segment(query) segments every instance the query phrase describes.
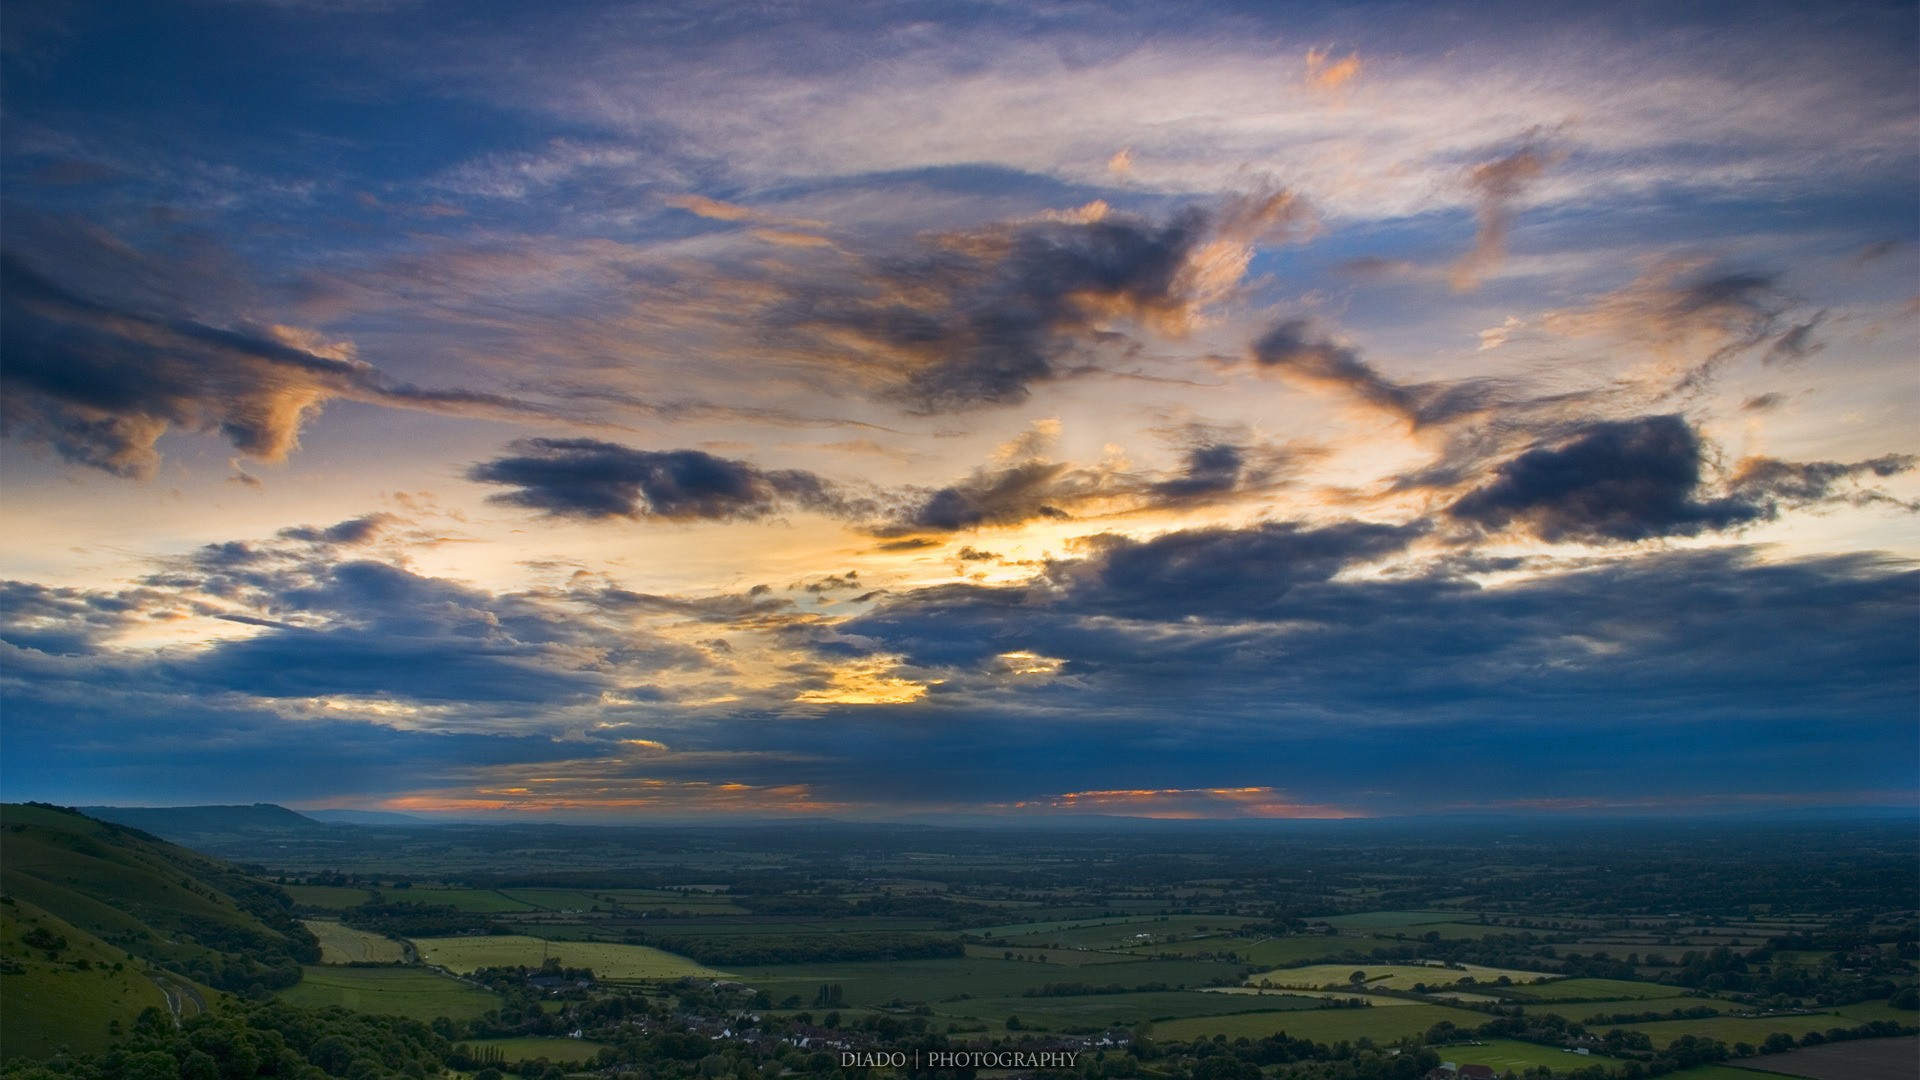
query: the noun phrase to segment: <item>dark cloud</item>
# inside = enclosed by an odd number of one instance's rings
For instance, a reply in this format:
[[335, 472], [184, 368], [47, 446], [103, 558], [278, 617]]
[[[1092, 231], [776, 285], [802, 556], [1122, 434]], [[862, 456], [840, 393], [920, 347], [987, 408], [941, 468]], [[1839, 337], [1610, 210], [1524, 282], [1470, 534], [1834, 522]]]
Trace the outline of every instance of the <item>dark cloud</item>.
[[1400, 418], [1416, 428], [1443, 423], [1490, 409], [1497, 403], [1497, 384], [1489, 380], [1470, 380], [1447, 383], [1403, 384], [1384, 376], [1359, 356], [1358, 352], [1317, 331], [1310, 319], [1296, 317], [1280, 321], [1252, 344], [1251, 357], [1256, 366], [1311, 387], [1323, 388], [1346, 394], [1371, 407]]
[[679, 521], [752, 519], [792, 506], [837, 514], [850, 512], [843, 495], [825, 479], [803, 470], [764, 470], [747, 462], [722, 458], [696, 450], [645, 451], [593, 439], [540, 439], [521, 440], [510, 447], [517, 453], [472, 466], [467, 475], [477, 482], [513, 486], [516, 490], [489, 497], [493, 501], [539, 511], [549, 516], [599, 520], [614, 518], [656, 518]]
[[1129, 718], [1155, 727], [1205, 723], [1203, 742], [1240, 737], [1270, 747], [1380, 723], [1451, 720], [1555, 729], [1630, 715], [1632, 724], [1749, 724], [1764, 716], [1834, 719], [1836, 708], [1861, 723], [1909, 724], [1916, 656], [1911, 648], [1911, 617], [1920, 571], [1887, 557], [1863, 554], [1777, 563], [1748, 548], [1655, 552], [1628, 558], [1539, 563], [1497, 587], [1479, 584], [1446, 559], [1379, 575], [1340, 572], [1403, 549], [1413, 532], [1349, 522], [1338, 526], [1193, 531], [1146, 542], [1119, 541], [1050, 568], [1044, 581], [1018, 586], [955, 584], [895, 595], [844, 628], [874, 649], [904, 655], [958, 695], [928, 706], [975, 709], [1005, 700], [993, 672], [999, 655], [1024, 651], [1063, 661], [1062, 677], [1032, 691], [1026, 710]]
[[1767, 458], [1744, 459], [1715, 496], [1704, 474], [1709, 450], [1694, 427], [1678, 414], [1584, 424], [1567, 436], [1537, 445], [1497, 467], [1492, 480], [1460, 497], [1447, 511], [1452, 518], [1488, 529], [1519, 528], [1544, 540], [1598, 543], [1693, 535], [1776, 518], [1781, 509], [1843, 498], [1856, 502], [1896, 502], [1877, 491], [1841, 491], [1842, 486], [1863, 476], [1889, 477], [1913, 468], [1915, 457], [1895, 454], [1855, 463], [1820, 462], [1796, 463]]
[[16, 647], [50, 654], [77, 655], [94, 653], [104, 641], [144, 621], [177, 617], [177, 607], [158, 591], [138, 589], [114, 592], [93, 591], [17, 581], [0, 581], [0, 640]]
[[1768, 392], [1748, 398], [1740, 406], [1743, 411], [1758, 412], [1770, 411], [1779, 407], [1785, 403], [1786, 399], [1785, 395], [1777, 392]]
[[1732, 498], [1700, 500], [1705, 449], [1690, 423], [1676, 414], [1588, 424], [1563, 442], [1535, 447], [1500, 466], [1493, 481], [1457, 500], [1447, 511], [1454, 519], [1493, 529], [1517, 526], [1546, 541], [1635, 541], [1667, 536], [1689, 536], [1751, 522], [1767, 515], [1764, 508], [1748, 500]]
[[328, 401], [343, 398], [435, 411], [522, 415], [536, 410], [526, 404], [487, 394], [427, 390], [396, 383], [368, 364], [315, 351], [320, 346], [294, 343], [298, 336], [219, 327], [185, 316], [115, 306], [68, 290], [11, 255], [0, 256], [0, 303], [7, 315], [0, 337], [0, 416], [9, 435], [45, 444], [66, 459], [124, 476], [150, 476], [159, 463], [156, 441], [171, 428], [219, 435], [247, 456], [279, 460], [296, 446], [302, 425]]
[[1891, 454], [1854, 463], [1826, 462], [1794, 463], [1766, 457], [1745, 458], [1738, 464], [1729, 486], [1734, 495], [1767, 507], [1770, 515], [1782, 504], [1792, 506], [1813, 504], [1838, 498], [1859, 502], [1898, 502], [1881, 492], [1870, 490], [1844, 491], [1853, 482], [1865, 476], [1885, 478], [1911, 471], [1920, 459], [1914, 455]]
[[765, 317], [769, 329], [779, 335], [810, 334], [820, 354], [863, 369], [920, 412], [942, 412], [1024, 400], [1031, 385], [1058, 378], [1071, 355], [1111, 335], [1101, 328], [1118, 316], [1174, 333], [1183, 330], [1197, 311], [1237, 281], [1243, 261], [1220, 257], [1223, 247], [1245, 252], [1260, 237], [1300, 219], [1305, 212], [1295, 197], [1264, 190], [1229, 200], [1213, 215], [1191, 207], [1160, 223], [1115, 212], [1033, 221], [934, 237], [919, 254], [868, 260], [852, 283], [802, 285]]
[[278, 535], [284, 538], [329, 545], [354, 546], [370, 542], [395, 520], [391, 515], [376, 513], [343, 521], [324, 529], [311, 526], [299, 526], [282, 529]]
[[1180, 501], [1217, 495], [1233, 491], [1238, 487], [1248, 465], [1244, 448], [1231, 444], [1213, 444], [1189, 449], [1181, 474], [1153, 485], [1153, 492], [1165, 500]]
[[1091, 486], [1081, 481], [1069, 463], [1046, 461], [1028, 461], [1001, 468], [981, 469], [960, 483], [935, 490], [922, 501], [908, 508], [899, 521], [881, 528], [883, 536], [887, 531], [916, 531], [955, 532], [993, 525], [1010, 525], [1037, 519], [1062, 520], [1072, 516], [1058, 504], [1087, 495]]

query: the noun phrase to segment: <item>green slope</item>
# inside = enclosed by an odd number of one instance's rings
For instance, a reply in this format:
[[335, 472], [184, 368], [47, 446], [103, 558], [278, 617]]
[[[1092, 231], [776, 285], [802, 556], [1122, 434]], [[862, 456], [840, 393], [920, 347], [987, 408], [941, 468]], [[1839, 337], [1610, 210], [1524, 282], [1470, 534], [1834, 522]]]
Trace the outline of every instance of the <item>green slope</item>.
[[141, 961], [36, 906], [11, 896], [0, 901], [0, 990], [0, 1060], [44, 1057], [64, 1047], [79, 1052], [101, 1051], [118, 1035], [128, 1031], [146, 1008], [167, 1009], [167, 998]]
[[190, 1015], [214, 997], [212, 988], [259, 996], [299, 981], [302, 963], [319, 959], [318, 941], [293, 917], [291, 900], [278, 889], [255, 882], [231, 867], [125, 826], [101, 822], [61, 808], [31, 804], [0, 807], [0, 1055], [41, 1056], [65, 1044], [76, 1050], [97, 1049], [150, 1005]]

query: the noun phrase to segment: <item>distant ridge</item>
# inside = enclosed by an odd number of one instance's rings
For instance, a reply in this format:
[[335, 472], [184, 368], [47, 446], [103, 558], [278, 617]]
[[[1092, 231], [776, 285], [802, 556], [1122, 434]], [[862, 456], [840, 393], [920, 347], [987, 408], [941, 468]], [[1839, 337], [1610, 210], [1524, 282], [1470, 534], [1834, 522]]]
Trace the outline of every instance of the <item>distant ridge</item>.
[[77, 808], [81, 812], [97, 819], [132, 827], [169, 839], [210, 834], [271, 831], [307, 831], [326, 828], [325, 824], [277, 804], [258, 803], [249, 805], [220, 805], [173, 807], [129, 807], [95, 806]]
[[381, 825], [430, 826], [441, 823], [422, 817], [398, 812], [337, 808], [306, 811], [305, 816], [314, 820], [327, 823]]

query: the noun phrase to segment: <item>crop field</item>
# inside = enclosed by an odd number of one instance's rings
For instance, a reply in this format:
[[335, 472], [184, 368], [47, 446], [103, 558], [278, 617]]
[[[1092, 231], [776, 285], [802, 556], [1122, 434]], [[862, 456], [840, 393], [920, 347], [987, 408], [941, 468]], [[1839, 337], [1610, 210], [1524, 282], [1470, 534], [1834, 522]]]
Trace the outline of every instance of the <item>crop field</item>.
[[1440, 912], [1430, 911], [1377, 911], [1354, 914], [1338, 915], [1310, 921], [1322, 922], [1345, 931], [1369, 932], [1409, 930], [1415, 927], [1459, 922], [1463, 912], [1455, 911]]
[[1592, 978], [1573, 978], [1529, 985], [1519, 988], [1503, 989], [1504, 996], [1547, 1002], [1655, 1000], [1687, 996], [1686, 988], [1623, 980]]
[[563, 966], [591, 968], [599, 979], [621, 981], [674, 979], [684, 977], [724, 977], [724, 973], [703, 966], [686, 958], [645, 946], [596, 942], [565, 942], [515, 935], [413, 939], [414, 945], [425, 962], [465, 973], [484, 967], [513, 966], [540, 967], [547, 958], [557, 959]]
[[1581, 1055], [1555, 1048], [1511, 1040], [1488, 1040], [1474, 1045], [1450, 1045], [1433, 1048], [1443, 1059], [1463, 1065], [1470, 1064], [1487, 1065], [1502, 1073], [1510, 1070], [1516, 1074], [1523, 1074], [1530, 1068], [1545, 1066], [1558, 1072], [1599, 1064], [1618, 1065], [1618, 1060], [1601, 1055]]
[[968, 943], [964, 946], [967, 956], [998, 959], [1005, 959], [1010, 952], [1015, 958], [1045, 955], [1045, 962], [1066, 967], [1086, 967], [1138, 961], [1146, 957], [1142, 955], [1071, 949], [1036, 949], [1030, 946], [1023, 947], [996, 944], [984, 945]]
[[[1070, 948], [1117, 949], [1139, 946], [1172, 937], [1186, 938], [1199, 933], [1236, 928], [1245, 921], [1217, 916], [1174, 916], [1163, 919], [1154, 918], [1143, 921], [1050, 929], [1038, 932], [1005, 934], [999, 939], [1016, 946], [1023, 944], [1052, 944]], [[1234, 940], [1224, 936], [1214, 940], [1229, 941]]]
[[380, 963], [397, 963], [405, 960], [405, 951], [402, 943], [378, 934], [346, 926], [335, 920], [307, 920], [302, 923], [318, 938], [322, 948], [322, 964], [343, 964], [367, 962]]
[[1190, 960], [1139, 960], [1129, 963], [1101, 965], [1089, 971], [1059, 964], [1001, 960], [988, 957], [962, 957], [925, 960], [857, 962], [741, 968], [736, 977], [756, 988], [766, 990], [776, 1001], [795, 993], [809, 1002], [822, 983], [841, 984], [848, 1005], [880, 1005], [897, 998], [935, 1003], [947, 1002], [963, 994], [978, 998], [1006, 997], [1058, 983], [1077, 982], [1135, 987], [1152, 984], [1196, 987], [1241, 969], [1232, 965]]
[[1420, 1005], [1425, 1003], [1411, 998], [1363, 995], [1350, 992], [1315, 990], [1275, 990], [1242, 986], [1238, 987], [1207, 987], [1201, 992], [1239, 997], [1287, 996], [1311, 998], [1317, 1001], [1348, 1001], [1358, 998], [1368, 1001], [1372, 1007], [1387, 1007]]
[[544, 1059], [557, 1063], [578, 1064], [591, 1061], [603, 1045], [590, 1040], [559, 1037], [518, 1037], [510, 1038], [467, 1040], [462, 1043], [476, 1052], [488, 1048], [497, 1049], [508, 1064], [524, 1061]]
[[290, 1004], [314, 1007], [336, 1006], [362, 1012], [397, 1015], [424, 1021], [443, 1016], [458, 1019], [470, 1019], [500, 1005], [495, 994], [423, 968], [352, 968], [308, 966], [302, 982], [275, 995]]
[[1840, 1006], [1830, 1010], [1851, 1022], [1848, 1026], [1855, 1026], [1865, 1022], [1887, 1020], [1909, 1026], [1920, 1025], [1920, 1011], [1896, 1009], [1882, 1001], [1871, 1001]]
[[1021, 997], [979, 998], [933, 1006], [938, 1015], [982, 1019], [998, 1026], [1010, 1016], [1018, 1016], [1024, 1025], [1057, 1031], [1070, 1028], [1102, 1028], [1141, 1020], [1160, 1021], [1189, 1017], [1261, 1011], [1316, 1009], [1321, 1003], [1311, 998], [1283, 995], [1229, 997], [1192, 991], [1134, 993], [1031, 998]]
[[970, 935], [988, 937], [1024, 936], [1041, 933], [1134, 923], [1150, 923], [1158, 921], [1159, 916], [1142, 915], [1105, 918], [1064, 919], [1024, 923], [1017, 923], [974, 929], [965, 932]]
[[[664, 934], [709, 937], [732, 936], [785, 936], [877, 932], [896, 933], [937, 931], [940, 925], [934, 920], [903, 918], [847, 918], [835, 920], [773, 919], [765, 917], [742, 916], [730, 918], [652, 919], [625, 921], [623, 925]], [[1009, 947], [998, 942], [992, 942], [1002, 948]]]
[[1322, 988], [1332, 985], [1342, 987], [1350, 985], [1351, 976], [1357, 971], [1365, 973], [1365, 987], [1401, 990], [1412, 990], [1416, 985], [1435, 986], [1450, 985], [1470, 976], [1478, 983], [1491, 983], [1504, 975], [1516, 983], [1529, 983], [1551, 977], [1539, 973], [1468, 965], [1461, 969], [1419, 965], [1363, 964], [1325, 964], [1263, 972], [1249, 977], [1248, 985], [1271, 985], [1279, 987]]
[[342, 910], [365, 903], [372, 897], [366, 889], [329, 886], [303, 885], [280, 886], [289, 894], [296, 904], [307, 907], [331, 910]]
[[1221, 1034], [1232, 1040], [1241, 1036], [1257, 1039], [1279, 1032], [1324, 1043], [1368, 1037], [1383, 1042], [1423, 1033], [1436, 1024], [1447, 1020], [1463, 1028], [1477, 1027], [1486, 1020], [1485, 1014], [1437, 1005], [1414, 1005], [1406, 1007], [1349, 1009], [1344, 1008], [1241, 1014], [1188, 1018], [1155, 1025], [1155, 1040], [1189, 1040]]
[[1657, 1047], [1663, 1047], [1684, 1034], [1714, 1038], [1730, 1045], [1742, 1041], [1758, 1046], [1773, 1032], [1782, 1032], [1798, 1037], [1808, 1032], [1857, 1026], [1859, 1022], [1831, 1013], [1810, 1015], [1787, 1015], [1751, 1018], [1733, 1017], [1716, 1017], [1622, 1025], [1625, 1029], [1645, 1032]]
[[387, 899], [452, 907], [461, 912], [480, 914], [502, 914], [536, 910], [536, 905], [515, 899], [497, 890], [453, 888], [415, 888], [409, 890], [386, 893]]

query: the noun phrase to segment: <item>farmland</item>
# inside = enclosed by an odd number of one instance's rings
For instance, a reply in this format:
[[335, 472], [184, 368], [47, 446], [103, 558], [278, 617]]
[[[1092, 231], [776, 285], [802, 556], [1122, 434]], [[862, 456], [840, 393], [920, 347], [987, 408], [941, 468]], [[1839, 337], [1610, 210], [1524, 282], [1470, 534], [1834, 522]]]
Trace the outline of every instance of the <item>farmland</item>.
[[1418, 986], [1448, 986], [1469, 978], [1480, 984], [1490, 984], [1504, 977], [1515, 983], [1534, 983], [1550, 977], [1539, 973], [1462, 964], [1458, 969], [1438, 966], [1324, 964], [1267, 971], [1248, 977], [1248, 985], [1319, 989], [1330, 987], [1339, 988], [1351, 986], [1373, 989], [1411, 990]]
[[1268, 1012], [1182, 1019], [1155, 1025], [1154, 1037], [1162, 1040], [1208, 1038], [1219, 1034], [1231, 1039], [1246, 1037], [1255, 1039], [1281, 1032], [1293, 1037], [1329, 1043], [1365, 1037], [1384, 1042], [1419, 1034], [1444, 1020], [1465, 1027], [1481, 1023], [1481, 1014], [1439, 1005], [1414, 1005], [1406, 1007], [1321, 1009], [1293, 1012]]
[[442, 1016], [458, 1019], [472, 1018], [500, 1005], [497, 996], [435, 972], [419, 968], [363, 968], [309, 967], [300, 983], [279, 993], [279, 998], [290, 1003], [320, 1007], [335, 1006], [358, 1011], [402, 1016], [426, 1021]]
[[538, 968], [551, 959], [566, 967], [591, 968], [597, 977], [608, 980], [659, 980], [689, 977], [721, 977], [725, 974], [666, 952], [643, 946], [610, 943], [553, 941], [517, 935], [471, 937], [423, 938], [413, 942], [424, 962], [464, 974], [481, 968], [519, 966]]
[[[1862, 924], [1850, 910], [1821, 916], [1817, 874], [1765, 920], [1713, 913], [1756, 856], [1716, 833], [1711, 842], [1657, 837], [1612, 854], [1610, 834], [1563, 858], [1566, 836], [1485, 862], [1488, 846], [1461, 850], [1499, 886], [1467, 891], [1437, 870], [1432, 849], [1314, 838], [1272, 853], [1273, 839], [1249, 833], [1085, 836], [1064, 847], [1045, 835], [847, 828], [665, 831], [386, 829], [302, 854], [298, 836], [280, 830], [254, 852], [250, 903], [314, 938], [299, 978], [258, 987], [283, 1003], [427, 1020], [478, 1063], [544, 1059], [578, 1066], [613, 1046], [619, 1072], [653, 1070], [659, 1057], [723, 1075], [799, 1067], [779, 1046], [884, 1047], [921, 1039], [960, 1044], [1054, 1040], [1115, 1055], [1130, 1039], [1155, 1074], [1190, 1076], [1206, 1053], [1287, 1056], [1289, 1077], [1314, 1078], [1340, 1042], [1420, 1054], [1412, 1039], [1434, 1039], [1436, 1059], [1560, 1073], [1640, 1054], [1643, 1063], [1847, 1028], [1850, 1038], [1912, 1030], [1920, 1012], [1888, 996], [1913, 983], [1920, 921], [1893, 900]], [[226, 934], [262, 933], [213, 887], [177, 890], [183, 922], [143, 940], [126, 908], [131, 871], [89, 870], [106, 900], [89, 906], [48, 883], [87, 880], [65, 847], [38, 842], [5, 869], [16, 906], [57, 899], [114, 939], [171, 946], [191, 920], [222, 913]], [[122, 1028], [162, 994], [149, 978], [104, 981], [99, 964], [127, 956], [104, 939], [6, 979], [11, 1011], [19, 991], [56, 978], [94, 994], [40, 1013], [117, 1008]], [[1674, 849], [1718, 874], [1711, 890], [1690, 893], [1692, 876], [1661, 870], [1626, 887], [1641, 865], [1672, 868]], [[101, 1047], [113, 1033], [66, 1026], [62, 1038]], [[139, 888], [155, 890], [179, 878], [146, 874]], [[365, 847], [361, 863], [341, 867], [345, 847]], [[1596, 1036], [1566, 1051], [1582, 1023]], [[186, 966], [198, 953], [154, 954]], [[1284, 1032], [1280, 1051], [1257, 1042]], [[301, 859], [326, 861], [302, 876]], [[1873, 847], [1846, 856], [1871, 863]]]
[[321, 960], [323, 964], [374, 963], [398, 963], [406, 960], [406, 951], [402, 943], [378, 934], [345, 926], [338, 921], [328, 920], [304, 920], [302, 924], [319, 940], [322, 952]]

